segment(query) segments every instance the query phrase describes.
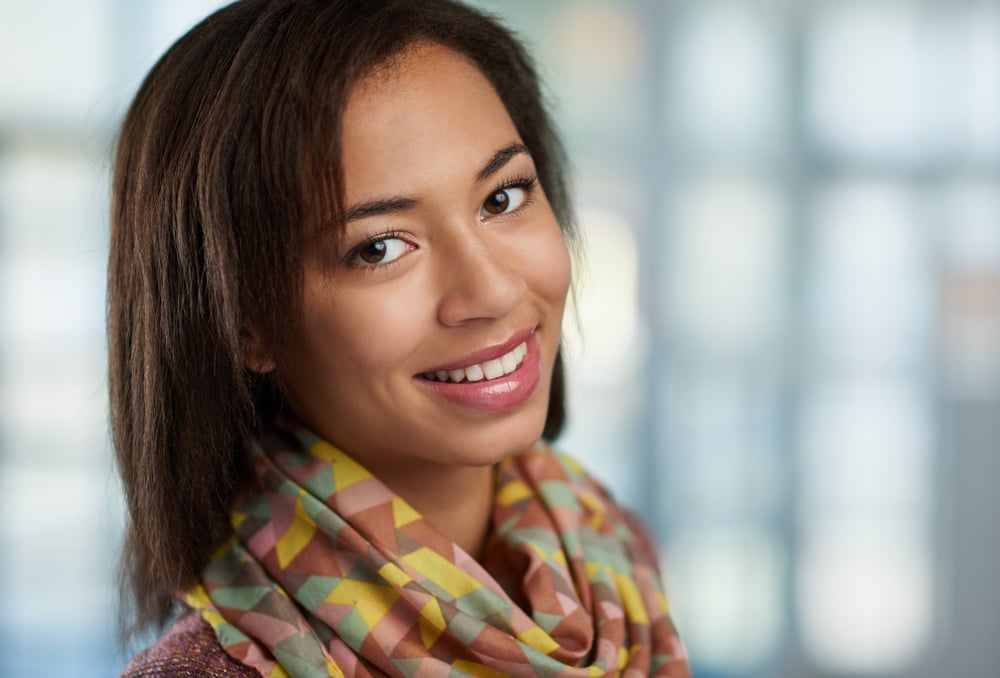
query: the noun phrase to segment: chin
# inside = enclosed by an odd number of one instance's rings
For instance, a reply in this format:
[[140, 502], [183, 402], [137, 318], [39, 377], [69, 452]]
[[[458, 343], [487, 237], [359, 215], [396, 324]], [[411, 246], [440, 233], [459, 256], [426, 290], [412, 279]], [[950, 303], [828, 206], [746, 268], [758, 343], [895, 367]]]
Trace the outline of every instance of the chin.
[[547, 408], [540, 416], [532, 412], [531, 418], [525, 417], [519, 421], [503, 422], [498, 426], [482, 433], [479, 437], [481, 441], [476, 447], [486, 453], [478, 456], [482, 459], [481, 464], [495, 464], [507, 458], [521, 453], [527, 450], [537, 443], [541, 437], [547, 412], [548, 397], [546, 393], [545, 403]]

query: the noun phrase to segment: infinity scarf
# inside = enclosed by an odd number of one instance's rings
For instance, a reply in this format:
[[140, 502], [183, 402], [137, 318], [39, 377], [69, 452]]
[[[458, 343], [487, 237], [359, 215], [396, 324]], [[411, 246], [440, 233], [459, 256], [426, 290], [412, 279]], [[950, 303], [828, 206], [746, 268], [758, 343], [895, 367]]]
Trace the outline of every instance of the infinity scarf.
[[607, 494], [569, 458], [556, 455], [543, 443], [498, 465], [491, 531], [482, 565], [425, 521], [420, 514], [347, 455], [287, 418], [248, 445], [255, 486], [239, 495], [230, 516], [235, 535], [212, 555], [201, 583], [186, 595], [186, 604], [201, 611], [227, 653], [267, 677], [375, 676], [442, 677], [460, 675], [570, 678], [603, 675], [689, 677], [685, 655], [670, 619], [655, 564], [643, 555], [645, 545]]

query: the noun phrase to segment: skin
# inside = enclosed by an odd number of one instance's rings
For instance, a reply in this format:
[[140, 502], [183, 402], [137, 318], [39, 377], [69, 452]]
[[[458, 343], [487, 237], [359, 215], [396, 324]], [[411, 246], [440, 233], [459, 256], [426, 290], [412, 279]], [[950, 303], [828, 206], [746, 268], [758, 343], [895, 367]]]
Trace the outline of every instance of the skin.
[[[481, 73], [466, 58], [441, 46], [422, 43], [359, 83], [350, 95], [344, 115], [342, 156], [347, 214], [359, 206], [381, 205], [348, 221], [333, 258], [308, 253], [304, 269], [303, 323], [293, 329], [286, 353], [277, 361], [289, 403], [299, 418], [319, 434], [353, 456], [470, 554], [479, 556], [487, 532], [493, 488], [492, 464], [529, 448], [540, 436], [546, 416], [551, 376], [570, 276], [569, 254], [542, 186], [501, 189], [505, 183], [535, 176], [533, 164], [501, 100]], [[532, 328], [540, 356], [541, 380], [526, 401], [501, 411], [486, 411], [456, 404], [427, 389], [418, 375], [488, 347], [499, 345]], [[367, 238], [393, 235], [359, 253]], [[510, 151], [493, 168], [485, 167], [503, 148]]]

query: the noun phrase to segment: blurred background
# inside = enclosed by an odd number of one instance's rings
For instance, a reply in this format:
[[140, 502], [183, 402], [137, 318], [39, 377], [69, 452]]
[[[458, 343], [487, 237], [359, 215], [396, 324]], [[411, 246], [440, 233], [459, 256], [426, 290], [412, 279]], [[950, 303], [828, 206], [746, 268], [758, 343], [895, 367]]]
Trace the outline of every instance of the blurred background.
[[[538, 59], [573, 161], [580, 222], [588, 242], [585, 268], [578, 271], [578, 304], [566, 330], [571, 379], [571, 423], [559, 446], [582, 458], [625, 502], [643, 512], [661, 543], [674, 614], [700, 678], [1000, 676], [1000, 246], [1000, 0], [476, 0], [523, 34]], [[112, 581], [123, 506], [107, 442], [104, 303], [110, 158], [116, 127], [142, 76], [171, 42], [220, 3], [213, 0], [3, 0], [0, 17], [0, 675], [108, 677], [120, 671], [128, 654], [116, 647]]]

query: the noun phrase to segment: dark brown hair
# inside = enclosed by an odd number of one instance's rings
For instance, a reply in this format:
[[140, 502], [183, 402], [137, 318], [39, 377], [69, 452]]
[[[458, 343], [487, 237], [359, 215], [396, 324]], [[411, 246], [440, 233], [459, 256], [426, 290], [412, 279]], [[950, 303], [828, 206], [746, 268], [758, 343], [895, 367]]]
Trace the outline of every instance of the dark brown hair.
[[[166, 623], [178, 592], [195, 584], [212, 548], [229, 535], [226, 509], [239, 479], [242, 439], [281, 405], [280, 391], [269, 378], [247, 371], [242, 360], [249, 327], [273, 355], [280, 354], [283, 330], [299, 320], [303, 249], [320, 225], [336, 224], [340, 199], [339, 129], [343, 107], [354, 82], [420, 40], [442, 44], [468, 57], [493, 84], [535, 162], [539, 178], [568, 240], [573, 236], [562, 149], [546, 114], [533, 64], [517, 40], [492, 18], [450, 0], [242, 0], [219, 10], [188, 32], [161, 58], [144, 81], [124, 121], [118, 141], [114, 173], [108, 306], [111, 421], [114, 446], [130, 512], [122, 555], [123, 623], [133, 631]], [[564, 421], [562, 360], [557, 358], [544, 437], [555, 438]]]

